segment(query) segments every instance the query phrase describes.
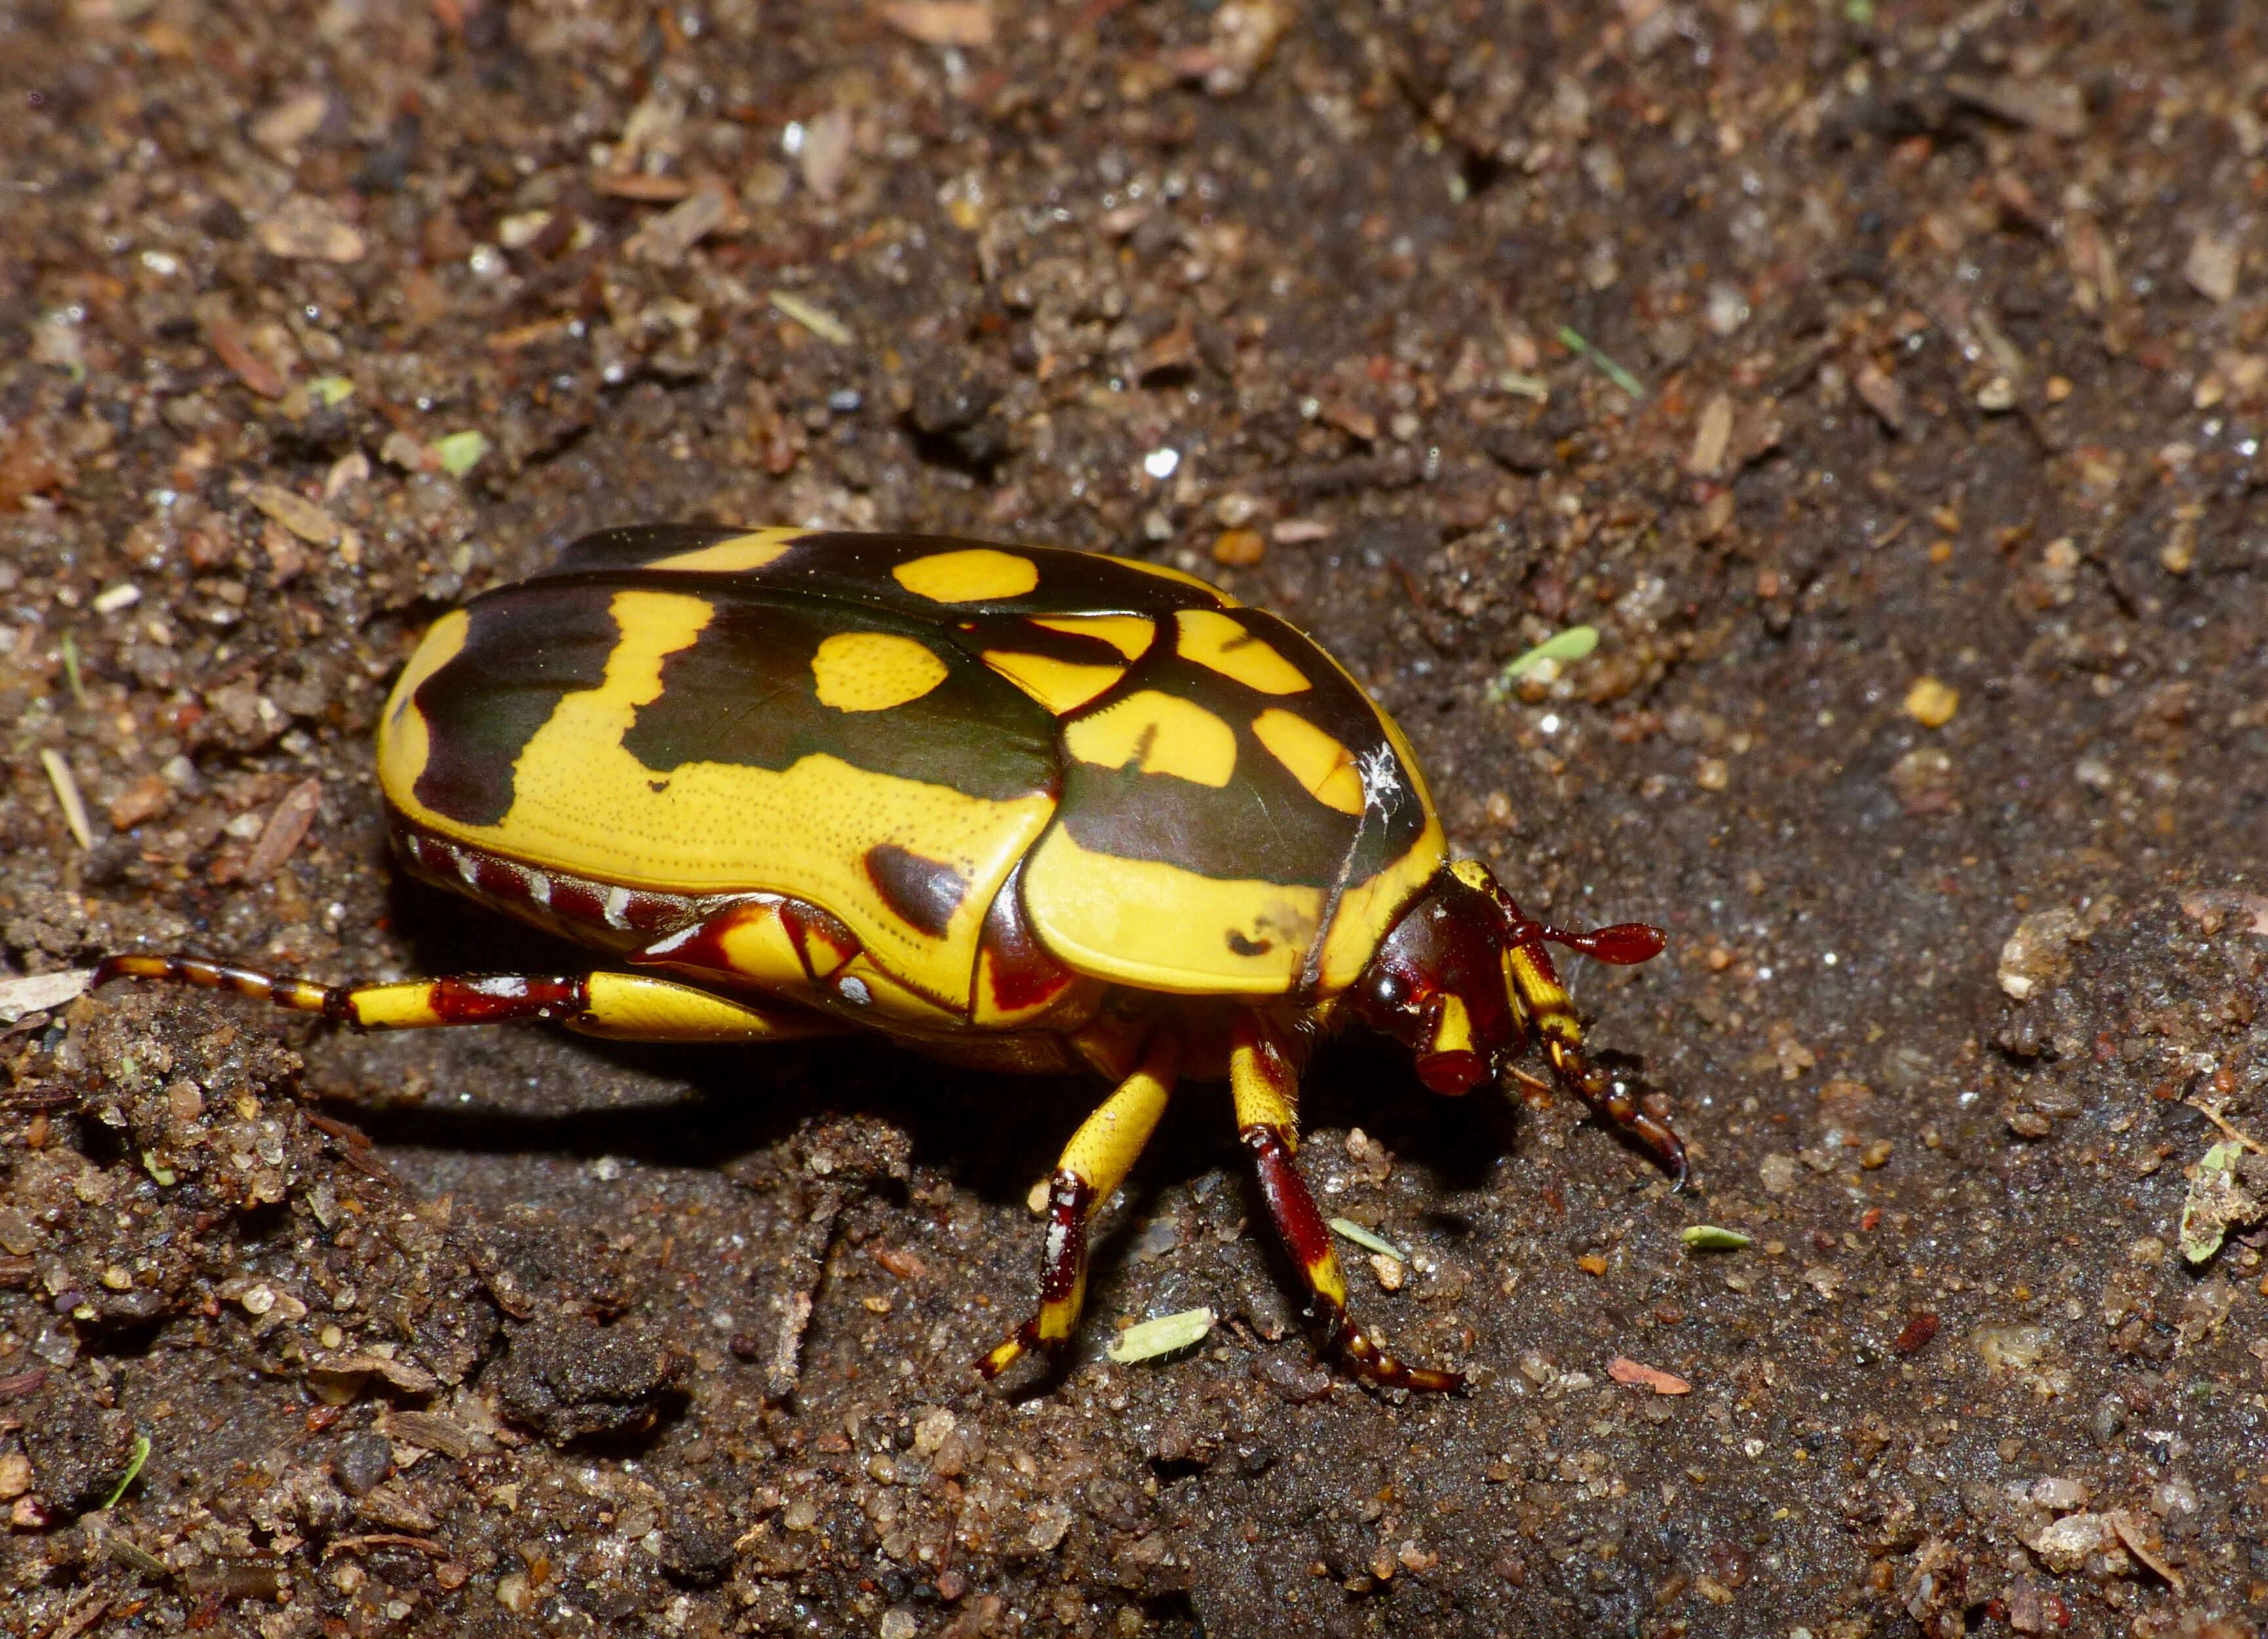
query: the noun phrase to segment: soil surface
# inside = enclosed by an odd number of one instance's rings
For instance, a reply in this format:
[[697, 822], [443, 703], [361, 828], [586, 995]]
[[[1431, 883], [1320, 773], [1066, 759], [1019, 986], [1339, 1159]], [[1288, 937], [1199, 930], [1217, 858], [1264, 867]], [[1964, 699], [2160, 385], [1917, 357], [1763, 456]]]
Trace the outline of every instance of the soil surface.
[[[1410, 1358], [1474, 1374], [1459, 1399], [1376, 1396], [1317, 1361], [1214, 1089], [1189, 1089], [1105, 1228], [1079, 1347], [1061, 1373], [988, 1390], [969, 1364], [1028, 1304], [1042, 1239], [1025, 1198], [1100, 1089], [974, 1075], [861, 1041], [737, 1052], [608, 1047], [540, 1028], [365, 1038], [228, 997], [127, 984], [0, 1021], [0, 1626], [11, 1633], [1059, 1635], [2253, 1635], [2268, 1597], [2264, 1187], [2228, 1130], [2268, 1130], [2268, 24], [2239, 3], [1410, 0], [938, 0], [222, 7], [172, 0], [1, 3], [0, 979], [62, 972], [115, 949], [181, 949], [324, 979], [575, 966], [578, 956], [399, 879], [387, 860], [369, 738], [387, 683], [427, 622], [597, 526], [680, 519], [918, 529], [1134, 553], [1202, 573], [1313, 632], [1397, 714], [1425, 762], [1453, 838], [1555, 920], [1660, 922], [1671, 949], [1645, 968], [1572, 974], [1609, 1061], [1671, 1110], [1698, 1163], [1687, 1195], [1565, 1101], [1431, 1097], [1382, 1043], [1336, 1043], [1311, 1073], [1303, 1164], [1327, 1206], [1407, 1257], [1345, 1244], [1357, 1311]], [[1126, 1365], [1104, 1352], [1127, 1323], [1204, 1305], [1220, 1324], [1194, 1349]], [[1507, 662], [1573, 627], [1597, 649], [1509, 674]]]

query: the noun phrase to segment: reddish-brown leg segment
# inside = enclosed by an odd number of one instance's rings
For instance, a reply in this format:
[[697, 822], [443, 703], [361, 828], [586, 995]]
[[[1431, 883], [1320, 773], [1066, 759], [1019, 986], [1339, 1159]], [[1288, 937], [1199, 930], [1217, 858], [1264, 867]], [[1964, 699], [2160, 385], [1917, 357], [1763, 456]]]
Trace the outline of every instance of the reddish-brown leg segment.
[[1293, 1160], [1297, 1141], [1297, 1076], [1285, 1052], [1263, 1019], [1248, 1013], [1236, 1021], [1231, 1059], [1231, 1079], [1241, 1141], [1253, 1159], [1262, 1193], [1277, 1232], [1301, 1274], [1329, 1346], [1336, 1346], [1357, 1376], [1379, 1386], [1451, 1392], [1464, 1386], [1462, 1374], [1406, 1365], [1382, 1349], [1347, 1313], [1345, 1281], [1330, 1240], [1329, 1231]]

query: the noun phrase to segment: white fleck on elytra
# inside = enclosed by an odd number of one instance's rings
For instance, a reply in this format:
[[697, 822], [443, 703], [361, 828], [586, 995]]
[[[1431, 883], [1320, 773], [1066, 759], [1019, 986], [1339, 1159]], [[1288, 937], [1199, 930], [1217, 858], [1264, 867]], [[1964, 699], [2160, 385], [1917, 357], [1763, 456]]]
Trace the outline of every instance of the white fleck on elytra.
[[1375, 809], [1381, 816], [1388, 816], [1399, 807], [1404, 792], [1395, 756], [1389, 746], [1380, 745], [1362, 754], [1358, 759], [1358, 772], [1362, 785], [1366, 809]]

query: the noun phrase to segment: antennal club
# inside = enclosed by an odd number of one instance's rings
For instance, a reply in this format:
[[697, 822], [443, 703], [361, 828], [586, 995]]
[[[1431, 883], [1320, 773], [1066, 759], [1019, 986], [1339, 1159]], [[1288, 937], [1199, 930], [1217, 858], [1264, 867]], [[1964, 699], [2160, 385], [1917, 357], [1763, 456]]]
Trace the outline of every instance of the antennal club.
[[1663, 930], [1646, 923], [1621, 923], [1586, 932], [1572, 932], [1522, 918], [1513, 922], [1507, 935], [1511, 943], [1524, 945], [1545, 941], [1610, 965], [1634, 965], [1651, 959], [1664, 950], [1667, 936]]

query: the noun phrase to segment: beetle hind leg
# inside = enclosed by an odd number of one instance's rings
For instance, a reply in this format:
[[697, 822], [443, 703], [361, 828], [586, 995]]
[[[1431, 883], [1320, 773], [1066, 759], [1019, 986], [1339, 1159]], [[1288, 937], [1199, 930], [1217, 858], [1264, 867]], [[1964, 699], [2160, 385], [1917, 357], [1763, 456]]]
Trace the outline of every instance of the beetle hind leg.
[[1062, 1153], [1049, 1186], [1048, 1235], [1039, 1307], [1016, 1331], [981, 1358], [977, 1368], [987, 1379], [995, 1378], [1024, 1355], [1035, 1349], [1057, 1350], [1070, 1340], [1084, 1303], [1088, 1257], [1087, 1226], [1095, 1211], [1121, 1185], [1149, 1140], [1163, 1113], [1179, 1071], [1179, 1042], [1162, 1031], [1153, 1040], [1141, 1065], [1084, 1122]]
[[767, 1041], [839, 1032], [844, 1026], [802, 1009], [740, 1000], [652, 975], [600, 971], [583, 974], [463, 976], [352, 986], [328, 986], [184, 956], [122, 955], [106, 957], [94, 971], [90, 989], [120, 978], [152, 978], [225, 991], [367, 1030], [415, 1029], [525, 1021], [555, 1021], [581, 1033], [616, 1039], [716, 1043]]
[[1381, 1387], [1447, 1392], [1462, 1389], [1466, 1380], [1461, 1373], [1407, 1365], [1381, 1347], [1348, 1314], [1344, 1279], [1323, 1219], [1292, 1158], [1297, 1143], [1296, 1074], [1264, 1022], [1248, 1013], [1237, 1021], [1231, 1056], [1231, 1081], [1241, 1141], [1252, 1157], [1263, 1200], [1280, 1239], [1299, 1269], [1314, 1310], [1324, 1326], [1326, 1347], [1336, 1347], [1359, 1378]]

